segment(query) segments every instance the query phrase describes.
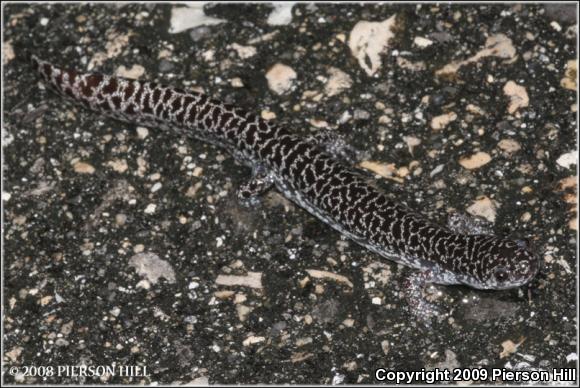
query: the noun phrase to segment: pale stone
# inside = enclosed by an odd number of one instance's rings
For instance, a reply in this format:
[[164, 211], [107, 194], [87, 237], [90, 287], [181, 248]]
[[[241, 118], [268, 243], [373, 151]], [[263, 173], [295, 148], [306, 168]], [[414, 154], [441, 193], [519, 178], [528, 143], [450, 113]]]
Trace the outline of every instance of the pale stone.
[[557, 159], [556, 163], [562, 167], [567, 168], [568, 168], [572, 165], [578, 165], [578, 150], [574, 150], [574, 151], [569, 152], [562, 155]]
[[83, 162], [76, 162], [73, 166], [73, 168], [76, 173], [87, 174], [92, 174], [95, 172], [95, 168], [91, 165], [87, 163]]
[[294, 81], [297, 77], [296, 72], [290, 67], [280, 63], [277, 63], [269, 69], [266, 75], [269, 87], [271, 90], [278, 94], [283, 94], [290, 90]]
[[467, 59], [462, 61], [455, 61], [448, 64], [435, 72], [436, 76], [442, 76], [455, 75], [460, 67], [473, 62], [476, 62], [483, 58], [491, 56], [498, 57], [504, 59], [510, 62], [516, 59], [516, 50], [513, 45], [511, 40], [505, 34], [498, 34], [488, 37], [483, 49]]
[[116, 72], [115, 72], [118, 77], [122, 77], [132, 79], [137, 79], [141, 77], [145, 72], [145, 68], [143, 66], [139, 65], [134, 65], [130, 68], [128, 69], [123, 65], [122, 65], [117, 68]]
[[483, 166], [491, 161], [491, 157], [488, 153], [482, 152], [478, 152], [470, 156], [462, 158], [459, 161], [460, 165], [467, 169], [475, 169]]
[[[380, 56], [389, 48], [389, 42], [394, 36], [394, 27], [396, 23], [396, 15], [394, 15], [383, 21], [378, 22], [364, 21], [360, 21], [355, 25], [350, 34], [348, 44], [352, 54], [358, 61], [360, 66], [364, 69], [368, 76], [372, 76], [381, 68], [382, 64]], [[366, 63], [370, 62], [370, 66]]]
[[433, 44], [433, 41], [423, 37], [415, 37], [414, 40], [414, 44], [417, 46], [422, 48], [427, 47]]
[[457, 114], [454, 112], [449, 112], [432, 118], [431, 123], [431, 128], [436, 131], [438, 131], [445, 128], [449, 123], [457, 119]]
[[269, 16], [268, 15], [267, 24], [275, 26], [286, 25], [291, 23], [292, 19], [292, 9], [295, 3], [296, 2], [282, 2], [273, 4], [273, 9]]
[[355, 287], [354, 286], [350, 280], [346, 277], [342, 275], [335, 274], [331, 272], [312, 269], [305, 270], [310, 276], [314, 278], [325, 279], [330, 279], [342, 284], [344, 284], [350, 287], [351, 288]]
[[257, 49], [253, 46], [245, 46], [235, 43], [234, 43], [226, 47], [228, 47], [235, 50], [240, 58], [242, 59], [246, 59], [251, 57], [257, 54]]
[[561, 81], [561, 86], [569, 90], [575, 91], [577, 88], [577, 59], [567, 61], [566, 69], [564, 78]]
[[494, 224], [496, 217], [497, 213], [497, 209], [496, 205], [488, 196], [483, 196], [478, 198], [467, 208], [467, 212], [472, 215], [484, 218], [490, 222]]
[[521, 145], [516, 141], [512, 139], [503, 139], [498, 143], [498, 147], [504, 151], [509, 154], [513, 154], [521, 149]]
[[139, 275], [146, 278], [151, 284], [156, 284], [160, 278], [165, 278], [170, 283], [175, 283], [176, 280], [174, 271], [171, 265], [166, 261], [159, 258], [159, 256], [153, 253], [138, 253], [131, 257], [129, 261], [129, 265], [135, 268], [135, 269]]
[[216, 284], [220, 285], [229, 286], [240, 286], [254, 288], [259, 289], [263, 288], [261, 281], [262, 273], [254, 272], [248, 272], [246, 276], [228, 275], [219, 275], [216, 279]]
[[176, 7], [172, 8], [171, 12], [170, 27], [169, 32], [173, 34], [177, 33], [203, 25], [213, 25], [226, 22], [226, 20], [211, 17], [206, 15], [203, 9], [204, 3], [189, 3], [187, 7]]
[[518, 85], [513, 81], [508, 81], [504, 86], [503, 91], [505, 95], [509, 97], [510, 101], [508, 108], [508, 113], [512, 114], [521, 108], [526, 108], [529, 104], [529, 98], [526, 89], [522, 86]]
[[328, 71], [330, 76], [325, 86], [325, 93], [329, 96], [333, 96], [338, 94], [352, 86], [352, 80], [350, 76], [344, 72], [337, 68], [331, 67]]

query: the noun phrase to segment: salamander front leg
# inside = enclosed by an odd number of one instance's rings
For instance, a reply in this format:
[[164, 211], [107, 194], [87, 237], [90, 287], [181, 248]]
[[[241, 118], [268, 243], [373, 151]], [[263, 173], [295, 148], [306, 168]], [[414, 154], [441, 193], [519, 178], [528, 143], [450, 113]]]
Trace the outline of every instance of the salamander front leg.
[[259, 197], [267, 191], [272, 188], [274, 181], [273, 175], [267, 171], [264, 167], [260, 166], [254, 168], [252, 172], [252, 176], [248, 182], [239, 187], [237, 193], [238, 201], [244, 206], [249, 207], [257, 205], [259, 202]]
[[431, 270], [425, 270], [427, 271], [418, 272], [411, 275], [405, 280], [404, 287], [405, 298], [407, 301], [409, 312], [426, 326], [431, 326], [432, 321], [439, 317], [444, 317], [445, 315], [442, 310], [442, 309], [426, 299], [424, 292], [429, 285], [435, 283], [445, 283], [444, 279], [435, 271]]
[[468, 215], [457, 212], [453, 212], [448, 215], [447, 226], [448, 228], [455, 233], [466, 235], [481, 235], [479, 234], [493, 235], [492, 224], [482, 218]]

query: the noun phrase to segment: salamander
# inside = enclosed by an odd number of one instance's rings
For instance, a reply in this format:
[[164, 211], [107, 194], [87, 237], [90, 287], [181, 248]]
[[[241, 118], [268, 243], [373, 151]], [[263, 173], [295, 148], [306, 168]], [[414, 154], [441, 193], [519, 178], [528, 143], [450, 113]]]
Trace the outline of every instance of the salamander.
[[513, 239], [497, 236], [465, 218], [459, 217], [445, 226], [438, 225], [412, 209], [389, 198], [352, 167], [320, 145], [256, 115], [209, 97], [204, 94], [145, 81], [128, 79], [96, 73], [86, 73], [58, 67], [33, 56], [33, 65], [45, 82], [61, 95], [95, 112], [126, 122], [149, 127], [169, 129], [212, 144], [224, 149], [253, 170], [253, 177], [238, 191], [241, 198], [253, 197], [273, 187], [288, 199], [337, 231], [382, 257], [419, 270], [426, 282], [446, 285], [460, 284], [479, 289], [504, 289], [518, 287], [528, 283], [538, 273], [540, 259], [526, 239]]

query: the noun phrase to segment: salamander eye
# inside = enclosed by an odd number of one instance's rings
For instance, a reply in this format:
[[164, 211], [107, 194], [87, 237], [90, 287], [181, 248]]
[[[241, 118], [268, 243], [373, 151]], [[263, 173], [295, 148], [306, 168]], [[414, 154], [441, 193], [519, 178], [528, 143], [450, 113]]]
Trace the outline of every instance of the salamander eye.
[[506, 268], [501, 266], [499, 266], [494, 269], [493, 274], [494, 278], [499, 282], [503, 282], [509, 279], [509, 274]]

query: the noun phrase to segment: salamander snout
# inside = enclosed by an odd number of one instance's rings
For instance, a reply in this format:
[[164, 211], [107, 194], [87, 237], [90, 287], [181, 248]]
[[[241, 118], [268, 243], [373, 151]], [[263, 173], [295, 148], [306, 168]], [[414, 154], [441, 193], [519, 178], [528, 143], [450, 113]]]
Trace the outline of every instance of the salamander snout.
[[499, 241], [496, 247], [490, 253], [488, 257], [490, 272], [486, 282], [486, 288], [493, 289], [505, 289], [519, 287], [531, 281], [536, 275], [540, 269], [540, 259], [533, 248], [529, 240], [507, 240]]

